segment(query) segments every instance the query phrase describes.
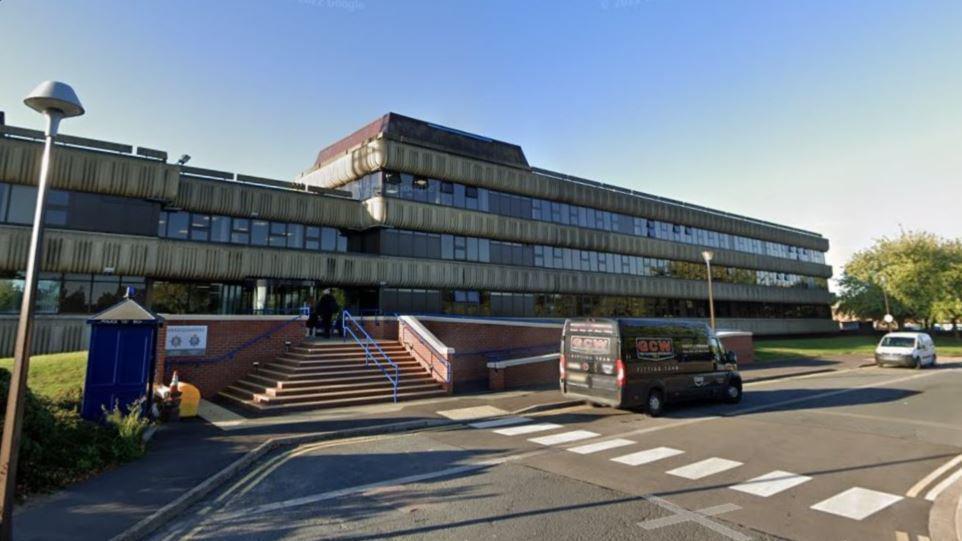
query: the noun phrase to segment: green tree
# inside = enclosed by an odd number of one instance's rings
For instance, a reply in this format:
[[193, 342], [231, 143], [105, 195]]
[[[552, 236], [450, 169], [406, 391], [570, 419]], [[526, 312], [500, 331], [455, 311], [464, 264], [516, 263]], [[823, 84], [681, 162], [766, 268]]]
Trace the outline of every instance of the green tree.
[[934, 322], [945, 296], [946, 286], [946, 274], [951, 267], [951, 243], [931, 234], [922, 232], [903, 232], [898, 238], [881, 238], [871, 247], [856, 253], [845, 267], [840, 282], [839, 311], [856, 317], [878, 319], [884, 314], [884, 292], [888, 297], [891, 313], [901, 326], [907, 318], [923, 323], [926, 327]]
[[959, 325], [962, 320], [962, 241], [957, 240], [946, 244], [946, 249], [948, 262], [942, 274], [942, 279], [941, 283], [942, 289], [939, 299], [934, 303], [934, 316], [942, 322], [951, 322], [953, 327], [956, 338], [960, 337]]

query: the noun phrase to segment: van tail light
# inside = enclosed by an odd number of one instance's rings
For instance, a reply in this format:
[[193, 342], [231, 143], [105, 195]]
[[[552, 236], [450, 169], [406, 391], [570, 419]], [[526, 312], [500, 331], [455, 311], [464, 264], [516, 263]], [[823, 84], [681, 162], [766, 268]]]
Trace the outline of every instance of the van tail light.
[[626, 377], [625, 366], [622, 360], [620, 358], [616, 360], [616, 378], [617, 386], [621, 388], [625, 386]]
[[566, 379], [566, 360], [564, 354], [561, 354], [559, 358], [559, 371], [560, 379]]

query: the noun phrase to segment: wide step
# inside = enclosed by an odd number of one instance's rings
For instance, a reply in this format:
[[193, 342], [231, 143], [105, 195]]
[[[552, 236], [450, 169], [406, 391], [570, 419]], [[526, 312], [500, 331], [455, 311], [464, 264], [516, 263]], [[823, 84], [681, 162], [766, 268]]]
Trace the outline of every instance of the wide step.
[[[224, 399], [247, 408], [262, 411], [283, 411], [295, 409], [310, 409], [390, 402], [394, 400], [394, 389], [384, 372], [394, 377], [395, 368], [382, 361], [381, 367], [373, 363], [365, 363], [366, 357], [362, 348], [356, 344], [344, 342], [332, 343], [304, 342], [285, 351], [272, 361], [261, 364], [257, 369], [221, 391], [220, 396]], [[378, 341], [378, 346], [398, 367], [398, 401], [447, 395], [443, 385], [396, 341]], [[380, 353], [374, 355], [380, 360]]]

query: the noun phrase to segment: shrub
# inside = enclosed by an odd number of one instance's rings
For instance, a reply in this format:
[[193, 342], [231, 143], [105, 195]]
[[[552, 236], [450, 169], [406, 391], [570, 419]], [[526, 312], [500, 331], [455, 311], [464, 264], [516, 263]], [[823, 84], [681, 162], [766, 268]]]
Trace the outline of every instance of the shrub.
[[[149, 422], [138, 415], [121, 416], [117, 408], [108, 416], [108, 422], [103, 425], [86, 421], [79, 416], [80, 388], [66, 391], [53, 398], [38, 397], [28, 389], [26, 394], [17, 477], [17, 495], [20, 499], [30, 494], [50, 491], [78, 481], [109, 467], [141, 456], [144, 451], [142, 436]], [[11, 372], [0, 368], [0, 420], [5, 416]]]
[[143, 399], [131, 403], [128, 407], [125, 415], [117, 404], [111, 411], [104, 410], [106, 426], [116, 433], [111, 445], [111, 450], [117, 462], [125, 462], [142, 456], [145, 450], [144, 434], [151, 422], [142, 415]]

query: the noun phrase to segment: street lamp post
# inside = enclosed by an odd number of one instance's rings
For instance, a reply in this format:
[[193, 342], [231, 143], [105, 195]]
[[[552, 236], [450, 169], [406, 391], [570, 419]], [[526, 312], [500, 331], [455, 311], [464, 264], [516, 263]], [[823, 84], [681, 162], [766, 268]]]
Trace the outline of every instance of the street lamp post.
[[713, 331], [716, 327], [715, 320], [715, 314], [713, 298], [712, 273], [711, 272], [711, 263], [713, 256], [713, 252], [708, 250], [702, 251], [702, 256], [706, 264], [707, 274], [708, 295], [710, 319], [710, 325]]
[[3, 485], [0, 498], [0, 540], [7, 541], [12, 539], [12, 521], [18, 456], [30, 353], [30, 346], [43, 233], [44, 205], [49, 175], [52, 147], [61, 119], [82, 115], [84, 110], [72, 88], [66, 84], [54, 81], [47, 81], [37, 86], [23, 101], [27, 106], [43, 114], [45, 118], [45, 145], [42, 157], [38, 188], [21, 305], [15, 343], [13, 369], [9, 386], [6, 412], [0, 449], [0, 475]]

